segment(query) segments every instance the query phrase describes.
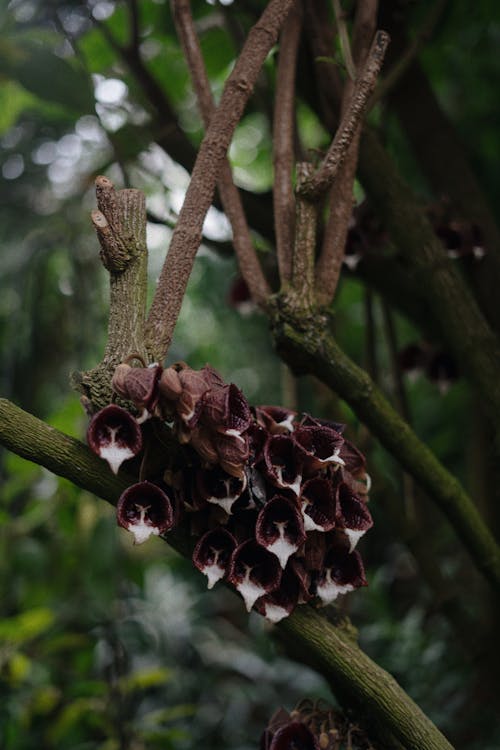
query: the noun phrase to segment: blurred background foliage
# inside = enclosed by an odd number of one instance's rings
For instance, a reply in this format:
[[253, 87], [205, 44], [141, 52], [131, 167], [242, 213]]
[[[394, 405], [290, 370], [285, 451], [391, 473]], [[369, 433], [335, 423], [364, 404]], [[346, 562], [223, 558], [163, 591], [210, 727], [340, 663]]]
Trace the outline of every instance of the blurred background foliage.
[[[2, 454], [0, 521], [0, 744], [5, 750], [187, 748], [247, 750], [254, 748], [270, 714], [282, 703], [289, 709], [304, 695], [333, 700], [321, 677], [289, 661], [274, 643], [270, 629], [254, 614], [247, 618], [240, 601], [222, 588], [207, 595], [202, 577], [158, 539], [135, 549], [103, 502], [15, 456]], [[87, 419], [68, 384], [69, 371], [92, 367], [101, 357], [106, 336], [107, 286], [88, 216], [94, 205], [93, 177], [104, 172], [120, 187], [129, 185], [146, 191], [151, 289], [158, 274], [189, 177], [187, 170], [203, 132], [167, 2], [160, 0], [117, 2], [110, 0], [10, 0], [0, 8], [0, 231], [2, 250], [0, 285], [1, 394], [68, 433], [83, 438]], [[242, 388], [252, 403], [284, 403], [348, 423], [347, 433], [367, 452], [374, 484], [372, 506], [377, 526], [362, 543], [370, 586], [339, 604], [352, 616], [368, 654], [385, 666], [459, 747], [486, 750], [500, 747], [495, 708], [488, 697], [498, 660], [488, 658], [480, 638], [493, 614], [488, 595], [442, 518], [367, 433], [344, 404], [311, 377], [294, 380], [274, 355], [264, 316], [236, 300], [238, 275], [226, 218], [214, 207], [207, 218], [204, 237], [169, 357], [199, 367], [209, 362]], [[416, 431], [456, 475], [475, 489], [488, 514], [488, 480], [483, 471], [487, 437], [472, 394], [463, 380], [422, 372], [400, 376], [397, 353], [424, 339], [416, 325], [385, 305], [356, 272], [346, 270], [335, 305], [337, 338], [350, 355], [369, 369], [395, 403], [404, 391], [407, 412]], [[490, 0], [470, 4], [460, 0], [447, 3], [432, 36], [422, 48], [421, 61], [443, 108], [451, 117], [493, 205], [499, 205], [499, 72], [500, 5]], [[238, 185], [266, 200], [272, 184], [271, 127], [274, 62], [272, 54], [229, 153]], [[192, 3], [213, 90], [217, 97], [252, 19], [264, 2], [196, 2]], [[426, 201], [435, 200], [391, 108], [380, 108], [374, 116], [400, 168]], [[309, 103], [299, 99], [297, 119], [303, 148], [322, 149], [329, 138]], [[412, 36], [433, 3], [396, 3]], [[272, 240], [264, 214], [253, 237], [272, 276]], [[172, 112], [185, 138], [174, 159], [165, 147], [172, 135]], [[126, 47], [137, 9], [140, 65]], [[151, 102], [145, 83], [152, 77], [165, 99]]]

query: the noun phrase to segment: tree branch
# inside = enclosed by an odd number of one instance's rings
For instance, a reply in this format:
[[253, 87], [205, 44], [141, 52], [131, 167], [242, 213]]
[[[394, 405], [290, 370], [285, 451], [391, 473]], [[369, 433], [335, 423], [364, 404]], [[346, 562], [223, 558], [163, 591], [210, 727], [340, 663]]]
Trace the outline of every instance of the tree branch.
[[500, 591], [500, 551], [495, 540], [469, 497], [454, 476], [450, 474], [391, 406], [366, 373], [347, 357], [327, 330], [327, 319], [317, 313], [297, 312], [293, 303], [289, 307], [286, 299], [279, 296], [275, 302], [276, 307], [272, 320], [273, 333], [280, 356], [298, 373], [313, 373], [346, 401], [357, 415], [411, 476], [434, 500], [448, 519], [469, 552], [476, 566], [496, 591]]
[[362, 139], [360, 157], [361, 179], [380, 217], [387, 227], [399, 250], [421, 286], [422, 292], [437, 325], [460, 367], [478, 389], [490, 412], [490, 417], [497, 430], [500, 423], [500, 391], [498, 384], [500, 373], [500, 344], [488, 325], [470, 291], [454, 266], [448, 258], [427, 217], [408, 186], [399, 175], [391, 159], [372, 130], [366, 128]]
[[271, 0], [259, 20], [250, 31], [247, 40], [232, 72], [226, 82], [219, 105], [213, 116], [198, 153], [192, 176], [159, 280], [147, 320], [146, 333], [147, 346], [157, 360], [163, 360], [168, 350], [196, 253], [201, 241], [203, 221], [210, 206], [219, 172], [235, 129], [253, 89], [261, 68], [291, 7], [293, 0]]
[[326, 156], [314, 176], [301, 187], [301, 193], [311, 200], [315, 200], [330, 187], [342, 165], [365, 112], [371, 95], [373, 93], [389, 40], [388, 35], [383, 31], [377, 31], [367, 61], [355, 83], [353, 95], [348, 107]]
[[111, 181], [102, 175], [95, 179], [98, 208], [90, 214], [101, 246], [101, 261], [109, 272], [110, 284], [110, 301], [107, 344], [102, 362], [90, 371], [73, 375], [74, 384], [92, 404], [92, 408], [99, 408], [111, 401], [111, 378], [115, 368], [131, 352], [136, 352], [145, 357], [144, 334], [147, 288], [146, 208], [144, 196], [140, 190], [128, 189], [116, 191]]
[[[239, 192], [233, 182], [230, 163], [224, 158], [218, 183], [218, 188], [224, 210], [231, 224], [233, 232], [233, 242], [241, 272], [248, 286], [252, 297], [257, 304], [264, 307], [271, 291], [256, 255]], [[192, 82], [195, 89], [205, 128], [208, 128], [215, 108], [199, 42], [194, 27], [189, 0], [173, 0], [172, 4], [175, 24], [189, 68]]]
[[273, 159], [274, 169], [273, 202], [277, 258], [281, 284], [290, 281], [292, 271], [292, 256], [295, 216], [295, 203], [292, 182], [292, 177], [294, 162], [294, 132], [295, 84], [297, 57], [302, 25], [302, 4], [296, 0], [284, 25], [280, 40], [275, 99], [273, 129]]
[[[340, 275], [353, 205], [353, 190], [358, 158], [359, 146], [362, 122], [359, 122], [341, 168], [340, 168], [329, 194], [329, 214], [324, 234], [322, 246], [316, 269], [316, 300], [320, 306], [328, 306], [334, 298]], [[376, 28], [378, 1], [374, 0], [364, 0], [357, 4], [353, 30], [353, 55], [357, 71], [361, 71], [370, 53], [370, 48]], [[341, 110], [343, 115], [347, 112], [355, 92], [355, 82], [349, 78], [345, 83], [342, 99]]]
[[[301, 606], [275, 631], [288, 642], [292, 641], [294, 655], [296, 659], [315, 666], [330, 680], [334, 690], [340, 687], [362, 710], [367, 720], [380, 725], [397, 736], [408, 750], [451, 750], [451, 746], [439, 731], [405, 693], [391, 676], [369, 659], [345, 633], [345, 628], [334, 625], [308, 606]], [[107, 468], [85, 445], [53, 428], [4, 399], [0, 399], [0, 443], [17, 454], [40, 465], [114, 504], [125, 488], [135, 481], [134, 477], [114, 476]], [[169, 532], [168, 542], [182, 554], [189, 555], [193, 541], [181, 532]]]

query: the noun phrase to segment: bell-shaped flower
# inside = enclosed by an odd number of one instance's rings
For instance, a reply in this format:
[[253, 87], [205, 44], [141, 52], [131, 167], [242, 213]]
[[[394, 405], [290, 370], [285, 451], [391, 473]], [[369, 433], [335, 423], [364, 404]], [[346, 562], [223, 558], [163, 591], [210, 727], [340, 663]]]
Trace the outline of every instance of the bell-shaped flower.
[[237, 544], [236, 540], [228, 530], [222, 527], [218, 527], [205, 533], [197, 543], [193, 553], [193, 560], [194, 564], [208, 579], [208, 588], [211, 589], [217, 581], [223, 578], [227, 570], [229, 559]]
[[278, 559], [282, 568], [284, 569], [290, 556], [296, 552], [302, 545], [306, 538], [302, 516], [295, 502], [287, 498], [277, 495], [267, 503], [260, 511], [257, 519], [255, 533], [258, 543], [274, 554]]
[[218, 434], [215, 443], [220, 466], [229, 474], [235, 477], [243, 477], [249, 456], [249, 444], [247, 436], [245, 434], [240, 437]]
[[309, 531], [307, 535], [306, 541], [301, 554], [304, 560], [304, 565], [307, 571], [312, 572], [316, 572], [322, 570], [327, 549], [327, 544], [325, 534], [317, 531]]
[[326, 427], [335, 431], [341, 435], [343, 435], [346, 425], [342, 423], [340, 423], [330, 420], [314, 417], [312, 415], [305, 413], [302, 418], [300, 422], [300, 427], [306, 427], [315, 426]]
[[342, 483], [338, 490], [337, 523], [337, 527], [343, 531], [349, 540], [350, 548], [350, 553], [354, 550], [359, 540], [373, 525], [373, 519], [365, 503], [350, 488], [347, 484]]
[[116, 405], [109, 405], [95, 414], [89, 424], [87, 432], [87, 441], [92, 451], [102, 458], [107, 461], [112, 471], [116, 474], [122, 463], [138, 454], [142, 448], [142, 435], [141, 430], [135, 418], [126, 410]]
[[297, 446], [293, 438], [288, 435], [276, 435], [270, 437], [265, 444], [263, 452], [264, 463], [266, 476], [273, 485], [280, 488], [288, 488], [299, 496], [302, 479], [302, 451]]
[[205, 427], [200, 425], [191, 430], [181, 425], [181, 433], [179, 439], [181, 443], [189, 442], [206, 464], [211, 465], [218, 463], [218, 453], [212, 432]]
[[178, 372], [182, 388], [181, 394], [176, 402], [176, 409], [179, 416], [186, 425], [191, 428], [195, 426], [198, 420], [201, 409], [201, 399], [203, 395], [210, 387], [210, 381], [203, 370], [197, 371], [186, 366]]
[[279, 587], [274, 591], [261, 597], [256, 604], [256, 609], [267, 619], [272, 623], [276, 623], [290, 615], [298, 604], [307, 601], [311, 598], [307, 590], [304, 590], [304, 579], [302, 576], [303, 568], [296, 564], [299, 562], [294, 559], [289, 561], [289, 563], [283, 572]]
[[332, 464], [344, 466], [344, 462], [340, 455], [341, 448], [344, 441], [343, 437], [337, 432], [329, 427], [321, 426], [303, 426], [294, 431], [294, 438], [304, 451], [304, 467], [307, 472], [313, 472]]
[[235, 477], [227, 473], [221, 468], [217, 466], [211, 469], [202, 469], [197, 472], [196, 477], [196, 483], [199, 494], [203, 498], [208, 502], [222, 507], [227, 514], [231, 514], [231, 510], [235, 502], [242, 494], [245, 490], [247, 485], [247, 479], [245, 474], [241, 477]]
[[150, 415], [154, 410], [158, 401], [159, 395], [159, 391], [158, 382], [163, 369], [161, 365], [155, 363], [147, 367], [131, 367], [126, 374], [123, 380], [123, 386], [128, 395], [127, 397], [131, 400], [138, 409], [142, 409]]
[[303, 484], [300, 498], [300, 502], [304, 521], [304, 526], [306, 531], [317, 531], [324, 532], [329, 531], [335, 527], [337, 514], [337, 500], [336, 496], [337, 492], [331, 480], [326, 478], [318, 477], [310, 479]]
[[111, 383], [113, 391], [117, 394], [124, 399], [129, 399], [128, 389], [126, 388], [125, 379], [127, 375], [132, 368], [128, 363], [120, 363], [115, 369], [112, 379]]
[[320, 746], [316, 737], [308, 727], [304, 723], [297, 721], [293, 721], [282, 727], [275, 733], [268, 750], [289, 750], [296, 748], [302, 750], [320, 750]]
[[234, 551], [230, 559], [228, 574], [228, 579], [243, 597], [247, 610], [249, 612], [258, 598], [272, 591], [278, 587], [281, 579], [282, 570], [277, 557], [257, 543], [255, 539], [249, 539], [238, 546]]
[[317, 579], [316, 592], [324, 605], [334, 602], [338, 595], [344, 594], [367, 584], [363, 563], [361, 557], [357, 551], [349, 553], [341, 547], [335, 546], [330, 549], [325, 557], [324, 567]]
[[293, 432], [295, 426], [294, 421], [297, 415], [295, 411], [281, 407], [275, 406], [260, 406], [255, 409], [257, 422], [271, 434], [279, 434]]
[[242, 392], [233, 384], [221, 386], [206, 391], [202, 399], [202, 413], [200, 417], [207, 426], [228, 436], [243, 440], [242, 435], [248, 428], [251, 422], [251, 415], [250, 408]]
[[132, 533], [136, 544], [140, 544], [146, 541], [152, 535], [158, 536], [169, 530], [174, 524], [174, 509], [170, 498], [160, 487], [148, 481], [144, 481], [133, 485], [123, 492], [117, 504], [117, 520], [119, 525]]
[[159, 380], [159, 390], [162, 397], [171, 402], [176, 402], [182, 394], [182, 384], [177, 369], [173, 366], [167, 367], [169, 368], [164, 369]]

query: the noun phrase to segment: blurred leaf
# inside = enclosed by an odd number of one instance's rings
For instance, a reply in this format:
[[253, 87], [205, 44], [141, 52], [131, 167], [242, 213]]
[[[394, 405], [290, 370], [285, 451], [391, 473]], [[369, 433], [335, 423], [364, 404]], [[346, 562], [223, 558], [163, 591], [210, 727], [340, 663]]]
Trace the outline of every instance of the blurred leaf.
[[55, 619], [54, 614], [51, 610], [45, 607], [40, 607], [34, 609], [28, 610], [14, 617], [6, 619], [0, 620], [0, 639], [4, 639], [13, 643], [19, 644], [36, 638], [51, 627]]
[[121, 679], [119, 684], [121, 689], [125, 692], [132, 692], [136, 690], [143, 690], [165, 684], [173, 678], [173, 671], [167, 668], [162, 667], [154, 668], [137, 671]]
[[38, 45], [33, 41], [13, 36], [8, 42], [4, 39], [0, 46], [0, 72], [21, 84], [24, 88], [44, 101], [49, 101], [70, 109], [79, 114], [86, 114], [94, 111], [94, 98], [92, 88], [87, 75], [81, 68], [58, 56], [48, 47]]
[[15, 124], [20, 113], [29, 106], [33, 104], [36, 100], [26, 89], [19, 85], [14, 81], [3, 81], [0, 87], [0, 135], [2, 135], [7, 131]]

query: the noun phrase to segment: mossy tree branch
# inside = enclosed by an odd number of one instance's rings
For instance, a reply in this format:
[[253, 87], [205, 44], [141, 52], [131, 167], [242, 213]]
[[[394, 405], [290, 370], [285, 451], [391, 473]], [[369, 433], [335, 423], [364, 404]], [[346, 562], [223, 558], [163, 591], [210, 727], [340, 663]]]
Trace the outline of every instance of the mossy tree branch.
[[493, 537], [473, 503], [456, 478], [447, 471], [425, 444], [421, 442], [408, 425], [390, 405], [365, 371], [352, 362], [336, 343], [328, 328], [328, 319], [317, 312], [297, 312], [294, 300], [290, 303], [284, 298], [277, 297], [272, 322], [273, 332], [278, 351], [284, 360], [298, 373], [312, 373], [343, 398], [386, 448], [415, 480], [434, 500], [445, 514], [472, 557], [475, 564], [496, 592], [500, 592], [500, 551]]
[[[338, 688], [358, 709], [361, 705], [365, 721], [379, 726], [400, 740], [408, 750], [451, 750], [451, 745], [391, 676], [372, 661], [346, 633], [345, 629], [331, 623], [309, 607], [299, 607], [276, 631], [287, 642], [292, 641], [294, 657], [319, 669], [330, 682], [334, 690]], [[114, 504], [124, 489], [134, 481], [134, 477], [127, 477], [121, 473], [116, 478], [107, 468], [104, 463], [79, 441], [49, 426], [5, 399], [0, 399], [0, 443], [18, 455], [40, 465]], [[168, 542], [183, 554], [189, 554], [192, 545], [186, 535], [179, 532], [168, 535]]]
[[82, 392], [91, 410], [101, 407], [111, 401], [111, 378], [115, 368], [132, 351], [146, 358], [144, 336], [147, 290], [147, 275], [146, 216], [145, 199], [141, 190], [127, 189], [116, 191], [111, 181], [106, 176], [98, 176], [96, 180], [96, 192], [98, 208], [90, 214], [101, 246], [101, 260], [109, 273], [110, 285], [110, 300], [107, 342], [102, 362], [89, 372], [75, 374], [73, 378], [75, 386]]

